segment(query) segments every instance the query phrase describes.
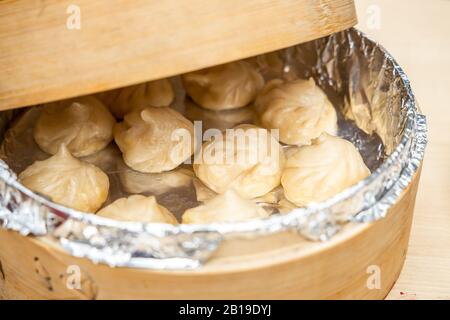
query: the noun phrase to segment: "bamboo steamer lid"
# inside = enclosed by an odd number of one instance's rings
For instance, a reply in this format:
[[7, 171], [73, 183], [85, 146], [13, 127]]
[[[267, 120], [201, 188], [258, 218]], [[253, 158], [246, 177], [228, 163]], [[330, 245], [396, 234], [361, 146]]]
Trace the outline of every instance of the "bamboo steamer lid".
[[0, 1], [0, 110], [9, 109], [83, 95], [179, 74], [272, 51], [322, 37], [349, 28], [357, 23], [353, 0], [295, 0], [287, 1], [265, 0], [194, 0], [142, 1], [80, 0], [74, 5], [71, 1], [50, 0], [45, 2], [23, 1]]

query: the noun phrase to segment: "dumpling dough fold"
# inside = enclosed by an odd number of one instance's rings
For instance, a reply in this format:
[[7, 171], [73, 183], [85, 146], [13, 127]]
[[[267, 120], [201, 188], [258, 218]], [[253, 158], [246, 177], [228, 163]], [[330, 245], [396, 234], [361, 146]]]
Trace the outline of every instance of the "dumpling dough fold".
[[324, 133], [317, 139], [313, 140], [312, 145], [290, 149], [282, 176], [281, 181], [287, 199], [299, 206], [305, 206], [312, 202], [318, 202], [323, 201], [335, 195], [370, 175], [370, 171], [366, 166], [360, 154], [353, 144], [347, 140]]
[[93, 165], [73, 157], [63, 144], [57, 154], [45, 160], [35, 162], [20, 173], [19, 180], [23, 185], [36, 192], [49, 197], [52, 201], [81, 211], [90, 212], [94, 212], [100, 208], [107, 198], [109, 189], [109, 180], [106, 174], [101, 170]]
[[167, 209], [165, 207], [158, 204], [155, 197], [153, 196], [146, 197], [142, 195], [132, 195], [127, 198], [120, 198], [99, 211], [96, 215], [104, 217], [122, 221], [140, 222], [149, 223], [160, 223], [177, 224], [177, 221], [174, 215]]
[[143, 110], [134, 111], [126, 115], [123, 122], [117, 124], [114, 129], [114, 137], [116, 142], [123, 154], [123, 158], [125, 163], [134, 170], [146, 173], [154, 173], [171, 170], [178, 166], [192, 155], [194, 147], [194, 131], [193, 124], [176, 111], [170, 108], [157, 108], [151, 107]]
[[188, 99], [185, 99], [185, 114], [187, 118], [193, 122], [196, 121], [202, 121], [202, 130], [215, 129], [222, 130], [229, 129], [241, 124], [252, 124], [256, 118], [256, 114], [254, 108], [244, 107], [235, 109], [218, 111], [210, 110], [200, 107]]
[[264, 127], [270, 129], [279, 129], [279, 138], [281, 142], [294, 145], [306, 145], [310, 144], [311, 140], [317, 138], [324, 132], [334, 135], [336, 135], [338, 130], [337, 123], [337, 117], [335, 109], [325, 94], [315, 83], [312, 78], [308, 80], [285, 81], [278, 79], [273, 80], [267, 83], [255, 101], [255, 107], [260, 116], [260, 124]]
[[191, 224], [201, 224], [225, 222], [233, 222], [268, 217], [269, 213], [252, 201], [241, 197], [231, 189], [223, 194], [215, 197], [208, 201], [204, 204], [194, 208], [186, 210], [182, 217], [182, 223]]
[[[280, 184], [281, 173], [284, 162], [284, 155], [281, 146], [268, 130], [251, 125], [240, 125], [231, 130], [234, 134], [224, 134], [204, 143], [201, 149], [201, 157], [199, 161], [195, 161], [193, 167], [197, 176], [207, 187], [220, 194], [229, 189], [233, 189], [241, 196], [245, 198], [253, 198], [261, 196], [269, 192]], [[256, 136], [256, 140], [251, 139]]]
[[167, 79], [162, 79], [108, 91], [97, 94], [98, 98], [106, 104], [106, 105], [116, 117], [121, 119], [128, 113], [137, 110], [143, 109], [147, 107], [165, 107], [170, 105], [174, 99], [175, 95], [171, 82]]
[[42, 150], [50, 154], [55, 154], [58, 150], [61, 144], [65, 144], [68, 149], [74, 156], [79, 157], [87, 156], [99, 151], [106, 147], [113, 138], [113, 127], [116, 121], [109, 111], [99, 100], [92, 96], [86, 96], [52, 103], [44, 105], [35, 125], [33, 133], [36, 142]]
[[179, 167], [172, 170], [159, 173], [144, 173], [132, 170], [123, 165], [119, 169], [119, 178], [124, 190], [129, 193], [149, 193], [153, 195], [160, 195], [171, 191], [177, 188], [186, 188], [191, 186], [192, 182], [195, 177], [193, 171]]
[[242, 107], [247, 105], [254, 100], [258, 92], [264, 86], [264, 80], [262, 76], [250, 63], [243, 61], [237, 61], [189, 73], [182, 75], [183, 84], [188, 95], [199, 105], [207, 109], [216, 110], [221, 110], [232, 109]]

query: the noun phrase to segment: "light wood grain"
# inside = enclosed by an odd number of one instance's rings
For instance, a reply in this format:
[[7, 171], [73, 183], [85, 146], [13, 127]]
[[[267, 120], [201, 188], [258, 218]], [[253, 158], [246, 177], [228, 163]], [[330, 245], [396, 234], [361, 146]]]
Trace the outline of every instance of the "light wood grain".
[[348, 28], [356, 23], [353, 0], [291, 0], [287, 1], [265, 0], [198, 0], [182, 1], [176, 0], [154, 1], [132, 0], [127, 1], [109, 0], [79, 0], [75, 2], [81, 10], [81, 30], [66, 29], [67, 7], [75, 1], [67, 0], [32, 1], [28, 0], [0, 1], [0, 110], [46, 102], [105, 90], [178, 74], [271, 51], [327, 35]]
[[[358, 27], [383, 44], [393, 55], [411, 79], [412, 86], [422, 110], [427, 116], [429, 131], [429, 138], [417, 200], [411, 239], [405, 265], [399, 279], [388, 297], [390, 299], [450, 299], [450, 101], [450, 18], [450, 1], [442, 0], [430, 0], [426, 1], [416, 0], [356, 0], [359, 22]], [[378, 10], [380, 14], [380, 29], [374, 28], [373, 15]]]
[[[85, 259], [74, 258], [61, 250], [51, 239], [24, 237], [15, 232], [0, 229], [0, 260], [3, 272], [0, 276], [0, 298], [9, 299], [23, 298], [32, 299], [43, 298], [118, 299], [259, 299], [380, 299], [386, 296], [400, 273], [406, 253], [419, 177], [419, 173], [395, 205], [390, 209], [386, 218], [371, 224], [357, 224], [348, 226], [330, 241], [322, 243], [302, 240], [298, 234], [285, 232], [263, 238], [226, 240], [219, 250], [205, 266], [193, 271], [158, 271], [123, 268], [111, 268], [105, 265], [96, 265]], [[75, 290], [68, 288], [66, 284], [68, 279], [67, 268], [72, 264], [81, 269], [81, 287]], [[380, 287], [371, 289], [366, 285], [370, 275], [367, 270], [371, 265], [380, 269]]]

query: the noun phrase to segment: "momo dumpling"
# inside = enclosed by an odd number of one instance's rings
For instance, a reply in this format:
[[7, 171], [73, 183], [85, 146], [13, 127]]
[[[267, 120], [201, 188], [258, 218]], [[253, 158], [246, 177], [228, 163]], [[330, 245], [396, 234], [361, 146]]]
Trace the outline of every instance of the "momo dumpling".
[[151, 223], [160, 223], [177, 224], [177, 221], [174, 215], [167, 209], [165, 207], [158, 204], [154, 196], [147, 197], [142, 195], [132, 195], [126, 198], [122, 198], [118, 199], [101, 210], [96, 214], [99, 216], [122, 221], [138, 222]]
[[283, 77], [281, 78], [285, 79], [294, 79], [298, 77], [295, 74], [295, 68], [291, 68], [287, 59], [281, 51], [275, 51], [253, 57], [247, 60], [255, 66], [264, 77], [266, 79], [271, 79]]
[[61, 144], [65, 144], [69, 151], [76, 157], [80, 157], [87, 156], [101, 150], [106, 147], [113, 138], [113, 127], [116, 121], [109, 111], [99, 100], [92, 96], [86, 96], [52, 103], [44, 105], [35, 125], [33, 133], [35, 141], [42, 150], [50, 154], [54, 154], [58, 151]]
[[291, 202], [299, 206], [305, 206], [312, 202], [318, 202], [326, 200], [370, 175], [370, 171], [366, 166], [360, 154], [353, 144], [347, 140], [324, 133], [318, 138], [312, 141], [312, 145], [299, 147], [295, 150], [290, 150], [282, 175], [281, 182], [284, 189], [286, 198]]
[[231, 189], [223, 194], [217, 196], [205, 202], [204, 204], [197, 207], [186, 210], [182, 217], [182, 223], [189, 224], [201, 224], [225, 222], [232, 222], [248, 220], [268, 217], [269, 213], [252, 201], [241, 197]]
[[257, 56], [254, 59], [260, 70], [268, 75], [273, 77], [283, 75], [285, 67], [285, 63], [279, 51], [274, 51], [276, 52], [272, 52]]
[[139, 110], [148, 107], [165, 107], [170, 105], [174, 99], [175, 95], [171, 82], [167, 79], [161, 79], [127, 87], [104, 92], [98, 94], [99, 99], [103, 101], [106, 105], [116, 117], [121, 119], [128, 113], [135, 110]]
[[205, 185], [215, 192], [221, 194], [229, 189], [233, 189], [241, 196], [245, 198], [253, 198], [261, 196], [267, 193], [279, 185], [284, 161], [284, 155], [281, 146], [268, 130], [251, 125], [240, 125], [225, 133], [214, 137], [209, 141], [204, 143], [201, 149], [199, 159], [195, 159], [193, 167], [196, 175]]
[[19, 180], [23, 185], [36, 192], [48, 197], [54, 202], [82, 211], [89, 212], [94, 212], [100, 208], [107, 198], [109, 189], [109, 180], [106, 174], [101, 170], [93, 165], [73, 157], [63, 144], [57, 153], [53, 156], [45, 160], [35, 162], [20, 173]]
[[148, 193], [154, 195], [160, 195], [177, 188], [181, 188], [190, 187], [194, 177], [194, 173], [190, 170], [183, 168], [176, 168], [169, 171], [157, 173], [144, 173], [132, 170], [128, 168], [119, 168], [119, 178], [124, 190], [129, 193]]
[[253, 123], [256, 117], [254, 109], [246, 107], [235, 109], [219, 111], [210, 110], [200, 107], [188, 99], [185, 100], [185, 114], [187, 118], [193, 122], [196, 121], [201, 121], [202, 127], [203, 130], [207, 130], [212, 128], [222, 130], [229, 129], [241, 124], [249, 124]]
[[182, 75], [183, 85], [188, 95], [199, 105], [207, 109], [216, 110], [221, 110], [232, 109], [246, 106], [254, 100], [258, 92], [264, 86], [264, 80], [261, 74], [250, 64], [244, 61], [237, 61], [189, 73]]
[[126, 115], [123, 122], [117, 124], [114, 129], [114, 135], [115, 141], [122, 152], [124, 161], [128, 166], [137, 171], [147, 173], [154, 173], [172, 170], [191, 156], [193, 152], [194, 131], [193, 124], [176, 111], [170, 108], [149, 107], [149, 108], [134, 111]]
[[268, 129], [279, 129], [279, 138], [281, 142], [294, 145], [306, 145], [310, 144], [312, 139], [319, 137], [324, 132], [334, 135], [336, 135], [338, 129], [336, 112], [333, 106], [323, 91], [317, 86], [312, 78], [307, 80], [284, 81], [279, 79], [271, 80], [263, 89], [255, 102], [256, 109], [259, 114], [260, 125]]

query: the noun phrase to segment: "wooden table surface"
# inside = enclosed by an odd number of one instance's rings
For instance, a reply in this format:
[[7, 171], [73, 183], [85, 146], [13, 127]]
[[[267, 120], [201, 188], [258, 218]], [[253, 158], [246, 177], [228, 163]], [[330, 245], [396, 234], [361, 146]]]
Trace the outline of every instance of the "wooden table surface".
[[450, 78], [450, 0], [356, 0], [359, 23], [358, 27], [383, 45], [396, 59], [410, 77], [413, 90], [428, 121], [429, 139], [418, 193], [411, 237], [406, 261], [400, 277], [387, 298], [392, 299], [450, 299]]

